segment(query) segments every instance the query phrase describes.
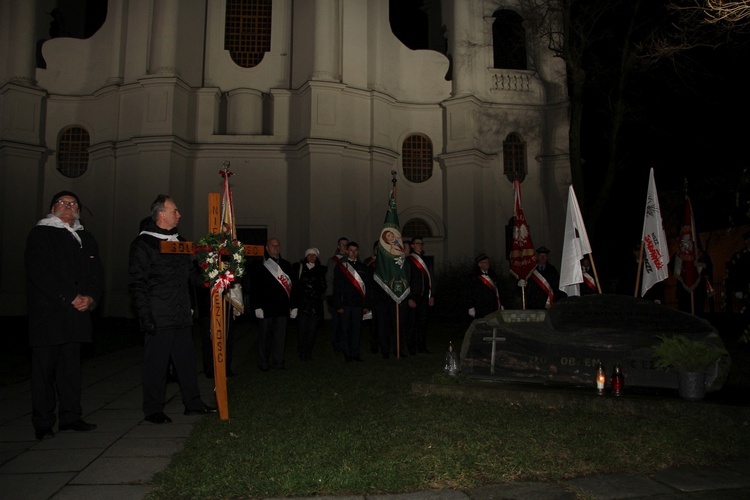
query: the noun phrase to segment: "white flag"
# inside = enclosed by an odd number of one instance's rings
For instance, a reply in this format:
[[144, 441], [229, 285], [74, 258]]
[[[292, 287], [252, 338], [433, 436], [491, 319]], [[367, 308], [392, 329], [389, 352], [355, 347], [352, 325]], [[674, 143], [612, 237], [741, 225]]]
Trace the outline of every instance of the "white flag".
[[644, 248], [643, 275], [641, 287], [641, 296], [645, 295], [652, 286], [668, 277], [668, 264], [670, 259], [666, 235], [664, 231], [657, 191], [655, 184], [653, 167], [651, 167], [642, 238]]
[[584, 281], [580, 262], [584, 255], [591, 253], [591, 248], [574, 190], [572, 184], [569, 188], [569, 195], [561, 265], [560, 284], [560, 289], [569, 296], [576, 296], [580, 295], [579, 283]]

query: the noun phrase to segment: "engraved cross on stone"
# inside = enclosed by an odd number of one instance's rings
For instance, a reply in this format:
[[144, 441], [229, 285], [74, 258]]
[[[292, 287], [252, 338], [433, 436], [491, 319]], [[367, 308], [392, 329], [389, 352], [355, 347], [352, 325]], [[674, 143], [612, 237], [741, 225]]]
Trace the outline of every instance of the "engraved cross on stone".
[[496, 346], [497, 342], [506, 342], [506, 337], [497, 337], [498, 328], [493, 328], [493, 333], [492, 337], [484, 337], [482, 341], [487, 341], [492, 342], [491, 361], [490, 370], [490, 374], [494, 374], [495, 370]]

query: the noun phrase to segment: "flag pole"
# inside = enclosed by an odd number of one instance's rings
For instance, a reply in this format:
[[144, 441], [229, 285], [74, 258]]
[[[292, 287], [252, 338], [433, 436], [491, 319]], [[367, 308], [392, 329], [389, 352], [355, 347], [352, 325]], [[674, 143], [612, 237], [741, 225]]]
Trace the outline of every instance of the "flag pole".
[[639, 252], [638, 263], [637, 275], [634, 293], [634, 297], [638, 298], [638, 293], [643, 265], [643, 255], [645, 242], [642, 238]]
[[[400, 308], [400, 304], [396, 301], [396, 338], [395, 336], [396, 344], [396, 355], [397, 359], [400, 359]], [[392, 180], [392, 187], [393, 197], [395, 201], [397, 198], [397, 189], [396, 191], [397, 177], [396, 179], [397, 174], [396, 170], [391, 170]]]
[[599, 294], [602, 294], [602, 292], [599, 279], [593, 256], [593, 252], [589, 252], [589, 256], [594, 274], [594, 276]]

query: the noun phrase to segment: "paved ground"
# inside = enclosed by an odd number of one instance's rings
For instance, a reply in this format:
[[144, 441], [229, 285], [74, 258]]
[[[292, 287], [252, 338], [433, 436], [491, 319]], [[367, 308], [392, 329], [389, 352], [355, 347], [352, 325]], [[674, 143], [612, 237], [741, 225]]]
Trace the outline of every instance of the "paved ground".
[[[36, 442], [30, 420], [30, 389], [28, 381], [0, 389], [0, 498], [6, 500], [85, 499], [142, 499], [149, 493], [151, 477], [168, 464], [173, 453], [181, 449], [198, 418], [218, 418], [214, 416], [185, 417], [177, 384], [169, 384], [166, 412], [175, 422], [168, 425], [155, 425], [144, 421], [141, 409], [141, 386], [142, 348], [136, 347], [84, 361], [84, 419], [98, 424], [98, 430], [86, 433], [68, 431], [56, 433], [55, 438]], [[689, 498], [712, 499], [750, 499], [750, 457], [721, 467], [701, 468], [685, 467], [661, 472], [645, 477], [617, 474], [576, 478], [561, 484], [531, 482], [483, 487], [468, 491], [441, 490], [395, 495], [380, 495], [367, 498], [407, 500], [416, 499], [463, 500], [536, 499], [680, 499]], [[200, 375], [201, 391], [205, 401], [212, 401], [213, 382]], [[235, 349], [240, 352], [243, 347], [236, 344]], [[363, 495], [346, 498], [364, 499]]]

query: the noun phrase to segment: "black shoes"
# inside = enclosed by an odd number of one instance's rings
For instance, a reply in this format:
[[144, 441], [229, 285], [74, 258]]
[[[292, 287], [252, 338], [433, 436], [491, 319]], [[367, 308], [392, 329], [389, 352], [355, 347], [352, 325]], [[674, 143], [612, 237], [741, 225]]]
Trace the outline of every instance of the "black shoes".
[[199, 415], [203, 415], [212, 413], [216, 413], [218, 410], [214, 408], [207, 405], [203, 405], [203, 406], [196, 409], [185, 409], [184, 415], [192, 416]]
[[54, 437], [54, 434], [52, 428], [47, 427], [45, 428], [40, 428], [35, 430], [35, 436], [37, 440], [49, 439]]
[[149, 415], [145, 417], [145, 420], [152, 423], [157, 424], [171, 423], [173, 420], [162, 412], [158, 412]]
[[97, 424], [88, 423], [81, 419], [75, 421], [67, 424], [59, 424], [59, 431], [71, 430], [83, 432], [93, 430], [97, 428]]

